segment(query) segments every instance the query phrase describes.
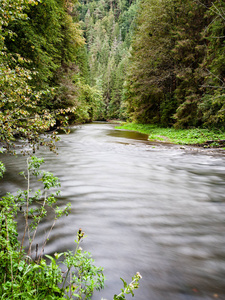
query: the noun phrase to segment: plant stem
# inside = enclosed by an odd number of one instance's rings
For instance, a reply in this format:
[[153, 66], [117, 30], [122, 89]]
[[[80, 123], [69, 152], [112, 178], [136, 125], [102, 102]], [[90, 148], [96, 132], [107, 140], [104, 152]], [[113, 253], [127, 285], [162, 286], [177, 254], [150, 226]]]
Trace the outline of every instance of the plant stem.
[[51, 227], [45, 240], [43, 246], [42, 244], [42, 248], [39, 256], [38, 261], [39, 262], [42, 255], [44, 251], [44, 249], [49, 238], [50, 234], [54, 227], [57, 220], [58, 219], [54, 219], [54, 221]]
[[[128, 287], [127, 289], [126, 287], [123, 293], [122, 291], [119, 295], [116, 296], [118, 297], [123, 296], [121, 295], [126, 294], [127, 291], [129, 291]], [[133, 286], [131, 285], [137, 281], [137, 279], [136, 279], [135, 279], [131, 281], [128, 286]]]
[[[38, 226], [41, 220], [41, 218], [40, 218], [37, 223], [36, 226], [36, 228], [33, 234], [32, 240], [30, 242], [28, 252], [28, 256], [30, 254], [32, 245], [36, 235]], [[47, 198], [46, 191], [45, 194], [44, 201], [42, 206], [44, 209], [46, 201], [46, 196]]]
[[[70, 272], [70, 270], [72, 266], [70, 266], [67, 271], [65, 279], [63, 284], [63, 288], [64, 290], [65, 286], [68, 276]], [[76, 255], [80, 242], [79, 240], [78, 242], [74, 253], [74, 257]]]
[[8, 249], [10, 248], [9, 241], [8, 227], [7, 222], [7, 217], [5, 217], [6, 230], [7, 234], [7, 240], [8, 252], [10, 257], [11, 269], [11, 276], [12, 292], [12, 299], [14, 299], [13, 284], [14, 280], [13, 273], [13, 267], [12, 258], [11, 251]]
[[[26, 232], [29, 231], [28, 217], [29, 205], [29, 194], [30, 184], [30, 180], [29, 163], [29, 158], [27, 158], [27, 196], [26, 203], [25, 220], [26, 225], [25, 223], [25, 225], [24, 232], [21, 244], [20, 251], [21, 252], [22, 250], [25, 238]], [[29, 237], [29, 232], [28, 234], [28, 239]]]

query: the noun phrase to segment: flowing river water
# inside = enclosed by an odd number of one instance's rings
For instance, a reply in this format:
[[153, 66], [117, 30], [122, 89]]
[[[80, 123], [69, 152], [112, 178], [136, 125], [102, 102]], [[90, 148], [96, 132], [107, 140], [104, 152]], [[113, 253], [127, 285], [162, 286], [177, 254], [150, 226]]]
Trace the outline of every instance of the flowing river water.
[[[44, 157], [46, 162], [44, 168], [58, 176], [62, 185], [59, 206], [71, 201], [72, 211], [70, 215], [59, 220], [45, 249], [45, 253], [52, 253], [74, 248], [74, 241], [77, 230], [81, 227], [87, 235], [81, 246], [92, 253], [97, 265], [102, 266], [107, 279], [104, 291], [94, 293], [93, 300], [112, 299], [115, 293], [119, 293], [122, 286], [121, 277], [128, 281], [138, 270], [143, 277], [133, 299], [142, 300], [180, 300], [225, 299], [225, 157], [223, 152], [203, 150], [162, 144], [154, 144], [147, 141], [147, 136], [133, 132], [116, 130], [113, 124], [96, 123], [72, 127], [70, 135], [61, 135], [57, 156], [42, 149], [38, 152], [38, 157]], [[24, 169], [25, 158], [2, 155], [8, 171], [1, 183], [0, 193], [11, 192], [23, 187], [22, 177], [17, 174]], [[41, 225], [37, 242], [42, 242], [48, 227], [52, 222], [51, 215]]]

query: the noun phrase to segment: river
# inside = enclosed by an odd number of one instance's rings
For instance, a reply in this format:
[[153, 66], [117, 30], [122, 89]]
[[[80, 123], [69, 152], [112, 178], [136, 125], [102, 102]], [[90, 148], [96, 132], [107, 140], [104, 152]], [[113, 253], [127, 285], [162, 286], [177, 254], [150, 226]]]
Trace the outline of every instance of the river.
[[[45, 249], [45, 253], [52, 253], [74, 248], [75, 232], [81, 227], [87, 236], [81, 246], [92, 253], [97, 265], [102, 266], [107, 279], [104, 291], [94, 293], [93, 300], [99, 300], [104, 297], [109, 300], [122, 288], [121, 277], [128, 281], [138, 270], [142, 276], [140, 287], [135, 293], [135, 300], [182, 300], [225, 299], [225, 157], [223, 152], [203, 150], [149, 142], [146, 135], [115, 129], [113, 124], [95, 123], [72, 127], [69, 135], [62, 134], [57, 156], [43, 149], [39, 150], [38, 156], [46, 158], [44, 168], [59, 177], [62, 185], [59, 206], [71, 201], [72, 211], [70, 215], [59, 220]], [[17, 174], [24, 169], [25, 158], [20, 155], [16, 158], [9, 156], [1, 155], [8, 169], [1, 183], [0, 192], [13, 191], [23, 187], [22, 177]], [[41, 224], [38, 240], [42, 242], [46, 229], [52, 221], [51, 216]]]

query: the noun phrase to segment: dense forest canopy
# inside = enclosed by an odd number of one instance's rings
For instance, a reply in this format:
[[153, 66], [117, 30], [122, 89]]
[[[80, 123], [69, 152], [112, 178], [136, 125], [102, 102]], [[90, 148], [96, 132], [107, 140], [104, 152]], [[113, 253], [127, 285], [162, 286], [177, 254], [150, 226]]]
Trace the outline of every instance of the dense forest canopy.
[[93, 0], [49, 0], [3, 0], [1, 4], [0, 17], [0, 124], [1, 142], [8, 144], [16, 135], [34, 141], [40, 133], [64, 124], [65, 121], [74, 122], [87, 122], [95, 120], [120, 119], [144, 123], [155, 123], [163, 126], [188, 127], [208, 127], [225, 128], [225, 59], [225, 3], [220, 0]]
[[224, 69], [225, 17], [223, 1], [200, 0], [187, 0], [183, 1], [171, 0], [144, 0], [138, 1], [116, 0], [82, 0], [79, 8], [81, 22], [84, 33], [88, 63], [88, 83], [101, 92], [103, 103], [102, 117], [108, 119], [112, 118], [127, 119], [137, 122], [146, 123], [153, 123], [164, 126], [172, 126], [184, 128], [191, 127], [211, 127], [221, 128], [225, 127]]
[[98, 91], [86, 84], [83, 73], [85, 62], [84, 51], [85, 40], [79, 24], [78, 13], [78, 2], [74, 0], [47, 0], [43, 1], [35, 0], [2, 0], [1, 4], [0, 17], [0, 88], [0, 141], [9, 147], [12, 140], [17, 136], [27, 139], [32, 143], [36, 144], [39, 134], [62, 125], [67, 121], [83, 122], [92, 120], [101, 104], [101, 97]]
[[81, 0], [80, 13], [81, 22], [86, 42], [87, 55], [89, 70], [89, 78], [88, 82], [95, 87], [101, 92], [104, 104], [102, 114], [102, 118], [122, 118], [124, 112], [122, 104], [123, 96], [123, 88], [124, 78], [127, 71], [130, 44], [135, 25], [135, 18], [137, 10], [137, 0], [130, 1], [128, 0], [118, 0], [114, 1], [108, 0], [102, 0], [98, 1], [94, 0], [90, 1]]
[[142, 0], [138, 13], [136, 30], [132, 44], [131, 56], [126, 84], [126, 97], [125, 101], [131, 120], [146, 123], [155, 123], [165, 126], [188, 127], [197, 126], [205, 126], [221, 128], [225, 126], [225, 67], [224, 63], [225, 47], [225, 5], [223, 1], [167, 0], [158, 1], [154, 0]]

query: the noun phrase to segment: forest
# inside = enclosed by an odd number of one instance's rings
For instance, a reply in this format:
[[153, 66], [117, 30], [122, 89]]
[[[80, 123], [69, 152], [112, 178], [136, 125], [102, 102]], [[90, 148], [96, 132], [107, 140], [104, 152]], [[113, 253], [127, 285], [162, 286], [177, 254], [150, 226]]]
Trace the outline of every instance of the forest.
[[225, 84], [224, 46], [225, 24], [224, 5], [223, 1], [176, 1], [172, 0], [155, 1], [105, 1], [87, 1], [81, 2], [80, 13], [81, 23], [85, 34], [89, 71], [89, 83], [100, 91], [105, 108], [104, 115], [105, 119], [117, 118], [139, 123], [156, 124], [166, 127], [185, 128], [195, 127], [224, 128], [225, 122], [224, 90]]
[[125, 84], [125, 101], [129, 117], [142, 123], [154, 123], [166, 126], [174, 126], [178, 128], [199, 127], [224, 128], [225, 118], [224, 86], [225, 82], [224, 53], [225, 24], [224, 11], [224, 1], [149, 1], [141, 1], [136, 23], [137, 28], [132, 43], [131, 56], [128, 73]]
[[0, 20], [1, 52], [0, 60], [1, 72], [0, 83], [1, 87], [0, 102], [1, 142], [8, 144], [17, 136], [33, 140], [37, 139], [37, 135], [48, 130], [57, 128], [66, 122], [75, 123], [114, 119], [127, 120], [138, 123], [151, 124], [167, 127], [183, 128], [202, 127], [223, 129], [225, 124], [225, 65], [224, 61], [225, 17], [223, 1], [207, 1], [189, 0], [185, 1], [169, 0], [158, 1], [154, 0], [92, 0], [70, 1], [48, 0], [44, 1], [24, 0], [4, 0], [1, 4]]

